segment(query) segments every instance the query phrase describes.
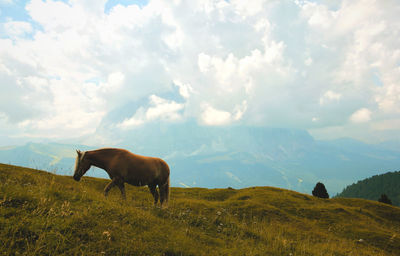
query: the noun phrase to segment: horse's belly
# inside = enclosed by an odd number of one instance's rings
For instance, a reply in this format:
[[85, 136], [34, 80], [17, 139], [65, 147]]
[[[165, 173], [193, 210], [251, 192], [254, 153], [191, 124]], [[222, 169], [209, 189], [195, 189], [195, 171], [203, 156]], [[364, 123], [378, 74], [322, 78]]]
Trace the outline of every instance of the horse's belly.
[[148, 185], [148, 183], [144, 181], [140, 180], [127, 180], [129, 181], [125, 181], [129, 184], [135, 186], [143, 186]]
[[136, 186], [143, 186], [152, 184], [157, 183], [158, 179], [158, 173], [157, 166], [153, 165], [153, 161], [145, 161], [147, 162], [136, 163], [132, 163], [132, 167], [125, 169], [124, 175], [124, 179], [126, 183]]
[[142, 177], [132, 176], [131, 177], [127, 177], [125, 180], [125, 182], [131, 185], [136, 186], [144, 186], [149, 184], [148, 178], [147, 180], [146, 177]]

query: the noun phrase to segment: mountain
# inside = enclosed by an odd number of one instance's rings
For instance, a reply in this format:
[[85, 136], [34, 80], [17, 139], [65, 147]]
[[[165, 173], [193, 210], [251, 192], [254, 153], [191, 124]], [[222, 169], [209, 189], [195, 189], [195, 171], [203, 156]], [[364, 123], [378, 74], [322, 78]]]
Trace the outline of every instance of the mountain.
[[[367, 144], [351, 139], [343, 139], [331, 141], [317, 141], [308, 132], [303, 130], [244, 126], [224, 127], [208, 127], [199, 125], [193, 122], [171, 124], [161, 123], [153, 123], [140, 126], [133, 129], [114, 134], [112, 138], [117, 142], [116, 147], [125, 148], [135, 153], [144, 155], [157, 156], [166, 160], [171, 168], [171, 182], [172, 186], [203, 187], [211, 188], [218, 187], [226, 187], [241, 188], [252, 186], [275, 186], [294, 190], [306, 193], [310, 193], [317, 182], [322, 181], [325, 185], [329, 194], [335, 194], [341, 191], [346, 185], [367, 177], [389, 171], [397, 170], [400, 165], [400, 156], [397, 151], [378, 145]], [[43, 169], [61, 174], [72, 174], [75, 158], [75, 149], [86, 150], [94, 148], [85, 146], [49, 143], [45, 144], [30, 143], [23, 146], [0, 149], [0, 162], [14, 164]], [[107, 177], [105, 172], [94, 168], [88, 172], [88, 176]]]
[[[85, 150], [95, 149], [92, 147], [81, 145], [75, 145], [55, 143], [28, 143], [21, 146], [16, 146], [0, 147], [0, 163], [13, 164], [38, 169], [42, 169], [54, 173], [65, 175], [72, 175], [76, 157], [76, 149]], [[107, 177], [102, 170], [95, 169], [90, 172], [91, 176], [103, 177]]]
[[83, 148], [83, 150], [88, 150], [90, 147], [79, 145], [73, 145], [54, 143], [48, 143], [44, 144], [38, 143], [27, 143], [26, 145], [0, 148], [0, 161], [4, 163], [12, 163], [39, 169], [66, 174], [71, 171], [76, 156], [75, 149]]
[[270, 187], [255, 187], [240, 189], [172, 188], [168, 208], [160, 209], [152, 206], [152, 197], [146, 187], [126, 186], [127, 201], [121, 201], [121, 196], [117, 187], [112, 189], [107, 199], [103, 195], [103, 189], [109, 181], [104, 179], [85, 177], [79, 182], [67, 177], [36, 170], [0, 164], [0, 251], [5, 255], [247, 255], [398, 255], [400, 248], [399, 225], [400, 227], [400, 208], [368, 200], [339, 198], [331, 199], [322, 199], [288, 190]]
[[400, 153], [400, 140], [393, 140], [389, 141], [385, 141], [378, 144], [379, 147], [383, 149], [391, 150]]
[[[400, 156], [396, 151], [350, 139], [343, 139], [331, 141], [317, 141], [305, 130], [259, 127], [238, 126], [228, 127], [221, 126], [215, 127], [206, 127], [198, 125], [194, 122], [187, 122], [167, 125], [164, 123], [144, 125], [126, 132], [115, 138], [124, 147], [129, 148], [133, 151], [147, 155], [156, 155], [166, 158], [174, 171], [176, 184], [182, 183], [191, 186], [213, 187], [212, 182], [218, 187], [232, 186], [237, 188], [255, 185], [266, 185], [277, 186], [309, 193], [318, 181], [324, 182], [329, 192], [334, 194], [342, 190], [344, 186], [357, 180], [387, 171], [396, 170], [400, 164]], [[252, 164], [254, 172], [249, 175], [247, 168]], [[207, 180], [207, 175], [214, 177]]]
[[400, 171], [395, 172], [389, 172], [384, 174], [376, 175], [366, 179], [358, 181], [358, 182], [348, 186], [340, 193], [336, 197], [355, 198], [362, 198], [377, 201], [382, 194], [386, 194], [391, 200], [394, 205], [400, 206]]

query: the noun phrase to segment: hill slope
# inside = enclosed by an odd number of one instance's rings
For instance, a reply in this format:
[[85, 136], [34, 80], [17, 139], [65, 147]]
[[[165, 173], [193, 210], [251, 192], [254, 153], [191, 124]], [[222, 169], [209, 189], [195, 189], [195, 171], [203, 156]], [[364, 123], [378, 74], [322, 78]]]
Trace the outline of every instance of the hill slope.
[[400, 171], [396, 172], [389, 172], [384, 174], [372, 176], [372, 177], [365, 179], [346, 187], [337, 197], [354, 198], [362, 198], [372, 200], [377, 200], [382, 194], [386, 194], [391, 200], [394, 205], [400, 206]]
[[146, 187], [139, 188], [127, 186], [128, 201], [121, 202], [118, 189], [113, 189], [107, 199], [101, 193], [108, 180], [92, 178], [83, 178], [79, 183], [67, 176], [60, 176], [40, 171], [7, 165], [0, 164], [0, 247], [0, 251], [5, 255], [15, 254], [44, 255], [236, 255], [394, 255], [400, 251], [400, 208], [365, 200], [355, 199], [321, 199], [287, 190], [269, 187], [256, 187], [237, 190], [229, 189], [172, 188], [169, 208], [162, 210], [151, 205], [151, 196]]

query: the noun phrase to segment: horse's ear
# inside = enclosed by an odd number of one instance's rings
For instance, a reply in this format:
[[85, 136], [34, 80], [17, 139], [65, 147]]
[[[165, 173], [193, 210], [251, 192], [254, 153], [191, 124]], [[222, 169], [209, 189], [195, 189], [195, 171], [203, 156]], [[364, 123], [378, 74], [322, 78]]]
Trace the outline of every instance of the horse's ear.
[[81, 151], [80, 150], [76, 150], [77, 154], [80, 155], [81, 155]]

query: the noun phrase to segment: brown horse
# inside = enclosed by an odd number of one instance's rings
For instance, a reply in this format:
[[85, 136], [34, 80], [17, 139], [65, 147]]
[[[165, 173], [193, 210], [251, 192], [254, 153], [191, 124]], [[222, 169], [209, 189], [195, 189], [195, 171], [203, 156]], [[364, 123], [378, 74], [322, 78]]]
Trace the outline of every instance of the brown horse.
[[[159, 198], [162, 207], [164, 203], [168, 204], [170, 180], [169, 178], [170, 172], [169, 167], [165, 161], [159, 158], [142, 156], [134, 154], [124, 149], [108, 148], [101, 149], [83, 152], [77, 150], [77, 156], [73, 178], [77, 181], [83, 176], [92, 165], [105, 170], [108, 174], [111, 180], [111, 182], [104, 188], [104, 195], [106, 196], [111, 188], [116, 185], [120, 190], [123, 199], [126, 199], [124, 184], [125, 182], [135, 186], [148, 186], [154, 198], [154, 205], [156, 205]], [[158, 186], [160, 194], [156, 188]]]

